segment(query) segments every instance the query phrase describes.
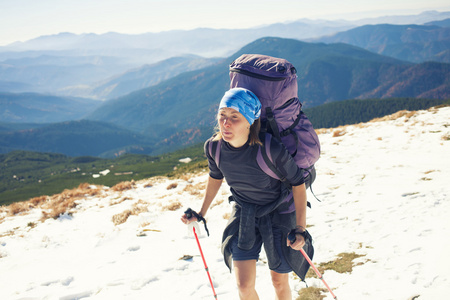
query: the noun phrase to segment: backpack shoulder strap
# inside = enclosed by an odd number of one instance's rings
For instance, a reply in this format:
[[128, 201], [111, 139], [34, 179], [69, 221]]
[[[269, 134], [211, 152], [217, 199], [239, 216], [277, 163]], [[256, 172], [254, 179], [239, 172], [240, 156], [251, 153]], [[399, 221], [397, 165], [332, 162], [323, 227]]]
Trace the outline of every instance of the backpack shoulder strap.
[[263, 146], [258, 147], [257, 158], [257, 162], [259, 166], [266, 174], [275, 179], [285, 182], [286, 178], [279, 172], [274, 163], [271, 154], [271, 143], [272, 135], [267, 133], [262, 137]]
[[215, 162], [217, 166], [218, 167], [219, 167], [220, 159], [220, 153], [222, 141], [222, 139], [221, 139], [217, 141], [211, 141], [209, 144], [208, 151], [210, 156]]

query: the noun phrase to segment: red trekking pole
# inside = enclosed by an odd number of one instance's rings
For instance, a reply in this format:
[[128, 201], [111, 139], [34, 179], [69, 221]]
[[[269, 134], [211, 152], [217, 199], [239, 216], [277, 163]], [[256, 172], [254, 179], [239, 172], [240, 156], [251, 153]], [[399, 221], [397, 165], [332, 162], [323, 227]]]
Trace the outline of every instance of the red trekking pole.
[[198, 245], [205, 268], [206, 271], [209, 279], [210, 284], [212, 288], [214, 297], [217, 299], [217, 295], [214, 288], [212, 281], [207, 264], [206, 263], [199, 240], [196, 232], [195, 227], [193, 227], [193, 231]]
[[[337, 300], [337, 298], [334, 294], [329, 286], [326, 282], [323, 277], [319, 271], [315, 266], [307, 254], [303, 249], [300, 249], [300, 251], [304, 257], [308, 262], [315, 272], [319, 279], [321, 279], [324, 284], [330, 293], [333, 297], [333, 298]], [[296, 239], [295, 234], [295, 230], [294, 230], [289, 233], [288, 238], [292, 244], [294, 243]], [[309, 234], [306, 230], [306, 236], [305, 241], [306, 239], [307, 238], [311, 238]]]
[[[195, 226], [193, 226], [193, 232], [196, 239], [197, 244], [206, 270], [209, 280], [215, 299], [217, 299], [217, 295], [214, 288], [207, 264], [200, 244], [198, 236], [195, 229]], [[203, 221], [205, 225], [205, 229], [207, 230], [205, 219], [194, 211], [192, 209], [188, 208], [188, 209], [185, 213], [189, 220], [193, 214], [199, 221], [201, 220]], [[209, 236], [209, 234], [208, 230], [208, 234]]]

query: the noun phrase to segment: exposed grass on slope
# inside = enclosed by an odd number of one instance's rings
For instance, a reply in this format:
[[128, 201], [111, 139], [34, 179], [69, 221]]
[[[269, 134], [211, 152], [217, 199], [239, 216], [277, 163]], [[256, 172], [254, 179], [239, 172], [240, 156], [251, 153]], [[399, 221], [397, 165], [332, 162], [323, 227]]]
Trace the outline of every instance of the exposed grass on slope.
[[300, 296], [296, 299], [299, 300], [321, 300], [325, 298], [325, 292], [327, 292], [327, 289], [321, 288], [312, 287], [308, 287], [300, 290], [298, 294]]
[[[154, 157], [145, 155], [128, 154], [115, 159], [104, 159], [93, 157], [79, 157], [73, 158], [58, 154], [17, 151], [0, 155], [0, 205], [6, 205], [18, 201], [24, 201], [34, 197], [57, 194], [67, 189], [73, 189], [84, 183], [98, 185], [113, 186], [121, 182], [135, 180], [135, 181], [159, 175], [165, 175], [169, 177], [181, 176], [179, 174], [192, 172], [207, 167], [201, 144], [175, 152]], [[178, 160], [188, 157], [193, 160], [189, 163], [183, 163]], [[109, 173], [103, 172], [109, 169]]]
[[[321, 263], [316, 266], [322, 276], [326, 270], [333, 270], [339, 273], [350, 273], [353, 271], [353, 267], [364, 264], [363, 262], [355, 263], [354, 260], [366, 255], [355, 254], [357, 253], [354, 252], [350, 253], [340, 253], [336, 259], [325, 263]], [[328, 293], [327, 289], [315, 287], [308, 287], [300, 290], [298, 294], [299, 296], [296, 300], [321, 300], [325, 298], [326, 293]], [[307, 278], [318, 278], [316, 274], [311, 267], [306, 275]]]

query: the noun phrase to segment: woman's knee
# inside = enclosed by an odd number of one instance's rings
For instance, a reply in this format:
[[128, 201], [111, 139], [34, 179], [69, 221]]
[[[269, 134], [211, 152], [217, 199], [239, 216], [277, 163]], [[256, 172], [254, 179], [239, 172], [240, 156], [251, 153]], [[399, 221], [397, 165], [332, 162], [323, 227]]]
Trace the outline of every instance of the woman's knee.
[[240, 275], [242, 276], [237, 276], [236, 281], [238, 289], [243, 292], [246, 293], [250, 291], [255, 290], [255, 278], [254, 278], [251, 276], [246, 276], [243, 274]]
[[275, 289], [278, 290], [289, 289], [289, 274], [287, 273], [279, 273], [272, 271], [271, 273], [272, 283]]
[[256, 274], [256, 261], [235, 261], [234, 263], [236, 276], [236, 280], [237, 286], [241, 294], [246, 294], [251, 293], [255, 290]]
[[247, 280], [238, 280], [237, 282], [237, 286], [240, 293], [243, 294], [250, 294], [254, 292], [252, 291], [255, 291], [255, 283]]
[[247, 278], [239, 277], [236, 281], [240, 299], [259, 299], [256, 290], [255, 285], [255, 281]]

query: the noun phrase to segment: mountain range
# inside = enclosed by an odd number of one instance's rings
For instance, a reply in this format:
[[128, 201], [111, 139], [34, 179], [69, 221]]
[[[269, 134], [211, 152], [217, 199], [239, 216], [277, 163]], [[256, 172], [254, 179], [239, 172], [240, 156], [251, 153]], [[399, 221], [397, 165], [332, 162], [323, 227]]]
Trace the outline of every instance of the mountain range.
[[348, 99], [381, 98], [406, 96], [411, 97], [446, 98], [450, 97], [450, 89], [448, 83], [450, 79], [450, 65], [438, 63], [414, 64], [379, 55], [347, 44], [313, 44], [290, 39], [272, 38], [262, 38], [248, 45], [218, 64], [196, 71], [181, 74], [158, 85], [106, 102], [86, 118], [98, 121], [111, 122], [129, 129], [143, 132], [155, 127], [177, 131], [195, 126], [211, 126], [214, 121], [214, 112], [223, 93], [229, 87], [228, 64], [243, 53], [257, 53], [286, 58], [297, 68], [300, 99], [307, 108], [330, 102]]
[[[74, 121], [47, 125], [32, 129], [4, 130], [0, 134], [0, 151], [7, 152], [13, 149], [54, 152], [58, 152], [73, 156], [86, 155], [113, 157], [127, 152], [159, 154], [204, 141], [212, 132], [218, 101], [229, 87], [228, 64], [243, 53], [260, 53], [285, 58], [292, 62], [297, 69], [300, 97], [305, 109], [318, 107], [322, 104], [351, 99], [385, 98], [400, 97], [446, 99], [450, 98], [449, 84], [450, 72], [450, 64], [430, 62], [415, 64], [376, 54], [354, 46], [342, 44], [307, 43], [295, 40], [276, 38], [263, 38], [248, 45], [230, 57], [202, 69], [183, 73], [149, 88], [142, 89], [118, 98], [101, 103], [94, 111], [86, 115], [84, 121]], [[322, 120], [317, 120], [315, 124], [320, 124]]]
[[[40, 37], [24, 42], [17, 42], [0, 48], [0, 92], [30, 92], [47, 93], [63, 96], [75, 96], [108, 99], [119, 96], [113, 92], [113, 95], [99, 91], [97, 87], [108, 81], [114, 81], [117, 77], [146, 65], [151, 65], [173, 57], [199, 56], [204, 57], [228, 57], [249, 43], [263, 37], [270, 36], [308, 41], [346, 31], [368, 24], [377, 26], [383, 23], [402, 26], [408, 24], [446, 26], [443, 20], [450, 18], [450, 12], [441, 12], [429, 11], [418, 15], [404, 16], [391, 16], [380, 18], [351, 21], [341, 20], [313, 20], [303, 19], [291, 22], [273, 24], [247, 29], [218, 29], [200, 28], [192, 30], [178, 30], [156, 33], [148, 33], [135, 35], [114, 33], [96, 34], [89, 33], [83, 34], [63, 33]], [[419, 53], [414, 56], [414, 62], [424, 62], [430, 57], [430, 53]], [[448, 61], [446, 57], [436, 57], [442, 62]], [[438, 49], [440, 45], [433, 45], [434, 49]], [[408, 59], [407, 55], [399, 59]], [[442, 42], [433, 40], [434, 44]], [[419, 43], [418, 48], [425, 47]]]
[[[101, 35], [77, 35], [66, 33], [0, 47], [0, 92], [0, 114], [0, 153], [18, 149], [55, 152], [60, 151], [67, 155], [90, 155], [111, 157], [125, 152], [158, 154], [202, 141], [212, 133], [218, 101], [229, 87], [228, 64], [243, 53], [259, 53], [288, 59], [297, 69], [300, 99], [305, 109], [348, 99], [422, 98], [443, 100], [450, 98], [450, 64], [446, 63], [449, 39], [449, 13], [425, 13], [417, 16], [425, 25], [366, 24], [375, 20], [366, 20], [364, 26], [342, 21], [301, 21], [243, 30], [222, 30], [202, 29], [133, 36], [112, 33]], [[263, 33], [273, 33], [273, 37], [258, 38], [226, 57], [203, 57], [198, 55], [219, 49], [225, 53]], [[328, 36], [306, 42], [281, 36], [303, 35], [314, 38], [319, 32]], [[230, 42], [218, 46], [220, 38]], [[58, 143], [69, 145], [61, 148]], [[91, 147], [80, 146], [84, 142]]]
[[54, 35], [43, 36], [23, 42], [16, 42], [6, 46], [0, 47], [0, 58], [10, 56], [17, 52], [36, 51], [67, 51], [73, 55], [78, 51], [82, 51], [82, 55], [97, 55], [118, 56], [119, 52], [128, 49], [164, 50], [169, 57], [188, 53], [203, 56], [228, 56], [251, 41], [267, 36], [273, 36], [303, 40], [332, 34], [367, 24], [423, 24], [450, 18], [450, 12], [425, 11], [417, 15], [391, 16], [354, 20], [318, 20], [302, 19], [282, 23], [278, 23], [244, 29], [221, 29], [199, 28], [191, 30], [175, 30], [156, 33], [133, 34], [121, 34], [113, 32], [98, 35], [91, 33], [77, 35], [67, 32]]
[[311, 40], [315, 42], [334, 43], [344, 43], [354, 45], [376, 53], [412, 62], [434, 61], [450, 63], [450, 30], [448, 19], [446, 23], [440, 22], [441, 26], [431, 25], [393, 25], [389, 24], [373, 25], [366, 25], [335, 34], [330, 36]]
[[36, 128], [32, 128], [24, 130], [4, 131], [0, 131], [0, 153], [6, 153], [16, 149], [20, 149], [43, 152], [62, 153], [71, 156], [103, 156], [115, 157], [123, 153], [132, 153], [136, 151], [150, 153], [154, 150], [150, 147], [156, 142], [147, 136], [128, 130], [118, 127], [110, 123], [98, 122], [86, 120], [79, 120], [50, 124]]
[[73, 120], [77, 120], [82, 118], [101, 104], [101, 102], [85, 98], [63, 97], [48, 95], [33, 93], [4, 93], [0, 92], [0, 122], [23, 123], [52, 123]]
[[218, 58], [206, 58], [190, 55], [192, 56], [174, 57], [152, 64], [133, 69], [89, 86], [79, 86], [69, 87], [65, 89], [64, 94], [82, 96], [98, 99], [110, 99], [119, 97], [140, 89], [155, 85], [161, 82], [184, 72], [200, 69], [204, 67], [212, 64], [219, 60]]
[[185, 71], [198, 69], [213, 63], [218, 59], [205, 58], [192, 55], [186, 55], [182, 57], [172, 57], [155, 63], [136, 66], [133, 64], [125, 63], [123, 58], [118, 58], [102, 56], [85, 56], [65, 57], [43, 55], [36, 57], [9, 59], [0, 63], [0, 91], [13, 92], [36, 92], [48, 94], [55, 94], [61, 96], [71, 96], [105, 100], [129, 93], [135, 90], [153, 85]]

